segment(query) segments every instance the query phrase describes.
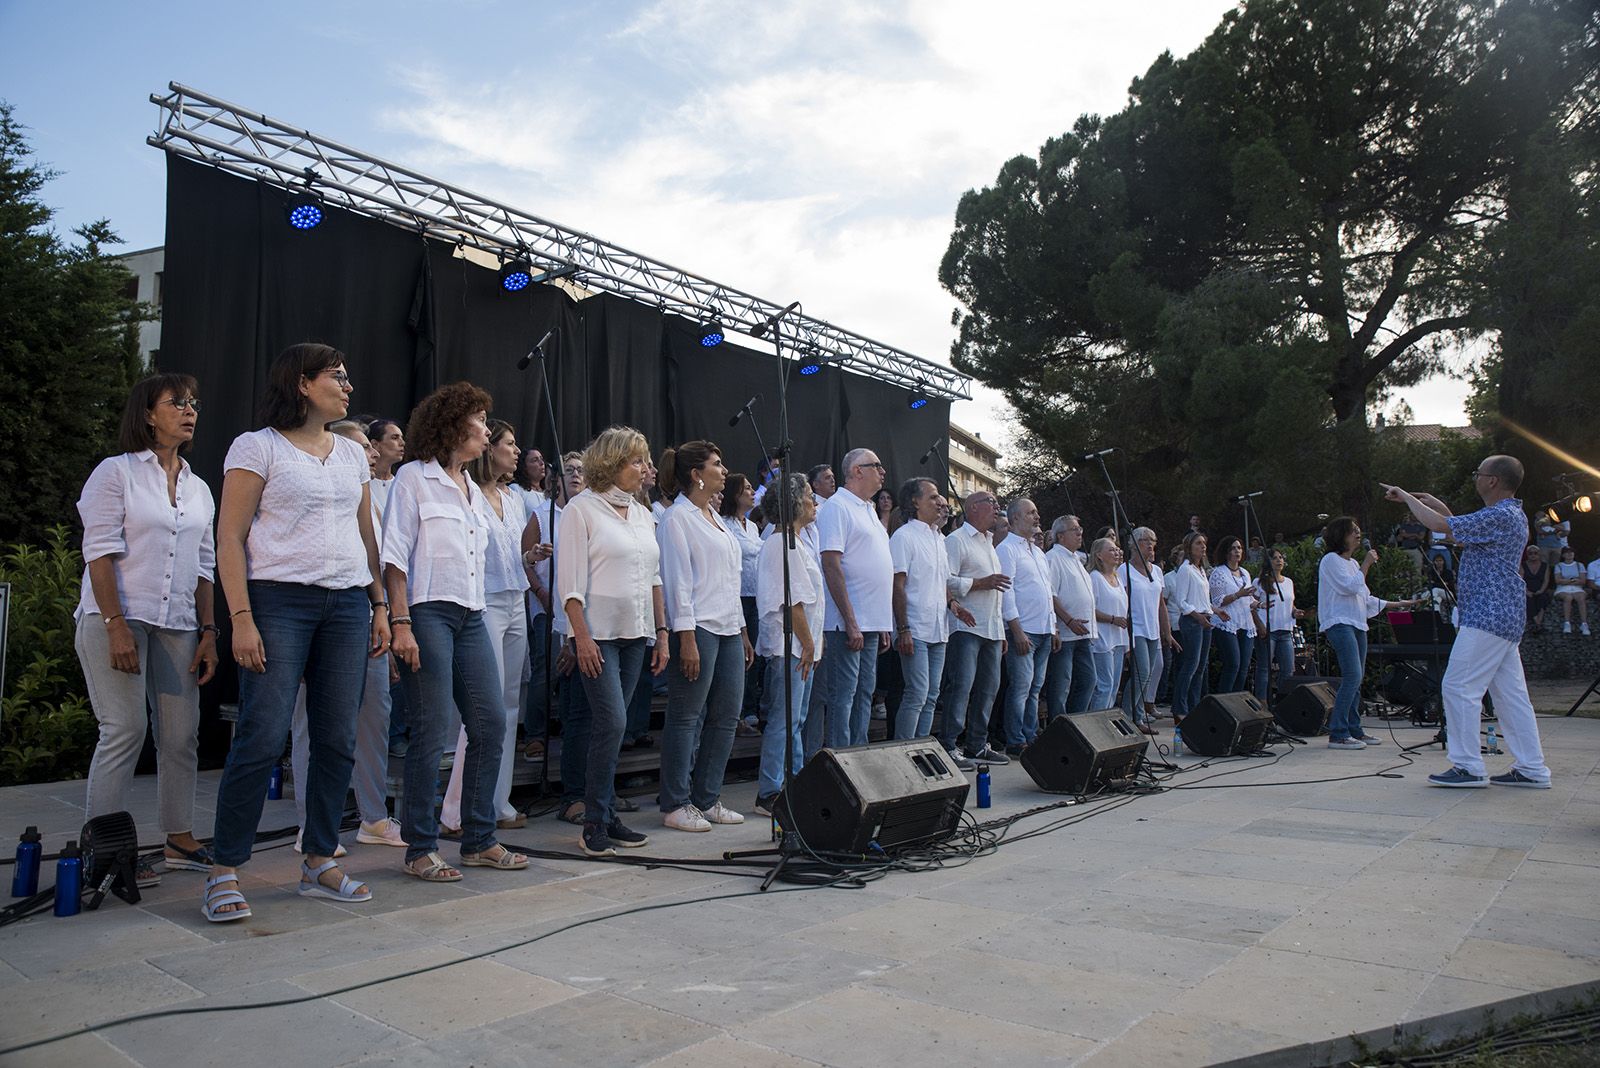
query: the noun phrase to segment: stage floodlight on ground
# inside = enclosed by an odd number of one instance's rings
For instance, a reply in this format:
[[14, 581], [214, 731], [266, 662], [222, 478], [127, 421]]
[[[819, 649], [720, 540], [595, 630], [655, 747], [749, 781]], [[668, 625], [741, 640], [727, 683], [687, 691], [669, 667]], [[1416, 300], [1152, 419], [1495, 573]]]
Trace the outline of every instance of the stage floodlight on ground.
[[321, 198], [310, 191], [299, 191], [290, 195], [284, 206], [288, 223], [293, 229], [304, 232], [314, 229], [325, 220], [325, 212]]
[[907, 405], [909, 409], [914, 411], [919, 410], [927, 406], [931, 399], [923, 382], [919, 379], [907, 400]]
[[531, 267], [527, 260], [519, 258], [503, 264], [499, 272], [499, 280], [502, 291], [510, 293], [518, 292], [528, 287], [532, 281], [532, 272]]
[[701, 327], [699, 334], [699, 343], [702, 347], [711, 348], [721, 345], [725, 339], [724, 331], [720, 323], [715, 320]]

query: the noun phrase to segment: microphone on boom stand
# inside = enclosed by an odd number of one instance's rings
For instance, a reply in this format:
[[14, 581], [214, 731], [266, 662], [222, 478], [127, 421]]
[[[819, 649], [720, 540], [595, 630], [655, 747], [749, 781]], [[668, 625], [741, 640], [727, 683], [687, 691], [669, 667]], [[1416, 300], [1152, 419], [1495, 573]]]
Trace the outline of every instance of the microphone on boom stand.
[[758, 393], [750, 398], [728, 421], [729, 427], [736, 427], [746, 414], [750, 414], [754, 404], [762, 395]]
[[556, 332], [557, 328], [553, 327], [517, 362], [517, 370], [524, 371], [530, 366], [535, 356], [543, 353], [544, 345], [549, 342]]

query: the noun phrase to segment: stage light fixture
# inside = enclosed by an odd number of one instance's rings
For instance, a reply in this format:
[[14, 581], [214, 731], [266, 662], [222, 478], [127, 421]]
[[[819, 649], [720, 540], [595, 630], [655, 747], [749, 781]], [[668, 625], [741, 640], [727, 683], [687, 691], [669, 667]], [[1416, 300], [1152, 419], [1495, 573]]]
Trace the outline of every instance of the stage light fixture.
[[919, 410], [927, 406], [931, 399], [927, 392], [925, 383], [918, 379], [907, 401], [908, 408], [914, 411]]
[[823, 366], [824, 361], [816, 349], [810, 348], [799, 358], [798, 373], [803, 376], [811, 376], [819, 373]]
[[532, 273], [530, 263], [525, 259], [519, 258], [502, 264], [499, 273], [499, 282], [503, 291], [510, 293], [518, 292], [528, 287], [532, 281]]
[[718, 346], [726, 339], [721, 323], [713, 319], [711, 322], [701, 327], [699, 334], [699, 343], [702, 347], [711, 348]]
[[1591, 494], [1584, 494], [1577, 496], [1573, 503], [1574, 510], [1579, 513], [1588, 513], [1592, 510], [1593, 504], [1593, 499]]
[[286, 220], [292, 228], [302, 232], [314, 229], [324, 221], [325, 213], [321, 197], [307, 189], [293, 192], [285, 204]]

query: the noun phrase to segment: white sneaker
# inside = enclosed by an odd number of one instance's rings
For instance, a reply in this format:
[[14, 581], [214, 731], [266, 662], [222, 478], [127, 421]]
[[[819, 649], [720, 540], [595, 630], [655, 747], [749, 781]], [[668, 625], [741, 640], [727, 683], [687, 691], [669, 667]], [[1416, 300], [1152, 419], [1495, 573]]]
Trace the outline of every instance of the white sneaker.
[[708, 809], [702, 811], [704, 818], [713, 824], [726, 825], [737, 825], [745, 822], [745, 817], [741, 814], [727, 808], [719, 801]]
[[1572, 625], [1570, 621], [1564, 621], [1562, 628], [1562, 634], [1572, 634]]
[[[303, 830], [297, 833], [294, 845], [294, 852], [297, 854], [303, 854], [302, 841]], [[337, 845], [334, 855], [335, 858], [341, 858], [347, 855], [347, 849], [342, 843]]]
[[356, 838], [357, 843], [383, 845], [405, 848], [407, 844], [401, 836], [401, 829], [398, 819], [388, 818], [374, 823], [360, 822]]
[[708, 832], [712, 825], [694, 805], [686, 804], [663, 816], [663, 825], [671, 829], [689, 832]]
[[1591, 636], [1590, 626], [1586, 623], [1582, 623], [1580, 626], [1580, 633], [1584, 636]]

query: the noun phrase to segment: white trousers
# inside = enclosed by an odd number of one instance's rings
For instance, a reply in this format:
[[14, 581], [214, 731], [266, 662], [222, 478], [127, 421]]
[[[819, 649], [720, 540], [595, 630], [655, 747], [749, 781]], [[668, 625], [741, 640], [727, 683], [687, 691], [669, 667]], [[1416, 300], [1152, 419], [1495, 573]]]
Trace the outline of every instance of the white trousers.
[[[498, 820], [510, 820], [518, 814], [509, 800], [517, 750], [516, 739], [521, 717], [521, 697], [523, 678], [529, 656], [527, 619], [523, 592], [501, 591], [486, 595], [484, 620], [496, 658], [495, 668], [502, 685], [502, 702], [506, 715], [506, 728], [495, 792], [496, 815]], [[453, 766], [441, 807], [440, 824], [453, 828], [461, 827], [461, 803], [467, 736], [464, 726], [460, 732]]]
[[1532, 779], [1549, 780], [1550, 773], [1544, 761], [1535, 714], [1528, 693], [1518, 644], [1475, 628], [1463, 627], [1458, 631], [1442, 683], [1449, 760], [1475, 777], [1487, 774], [1479, 740], [1483, 697], [1486, 692], [1492, 698], [1500, 733], [1513, 759], [1512, 769]]

